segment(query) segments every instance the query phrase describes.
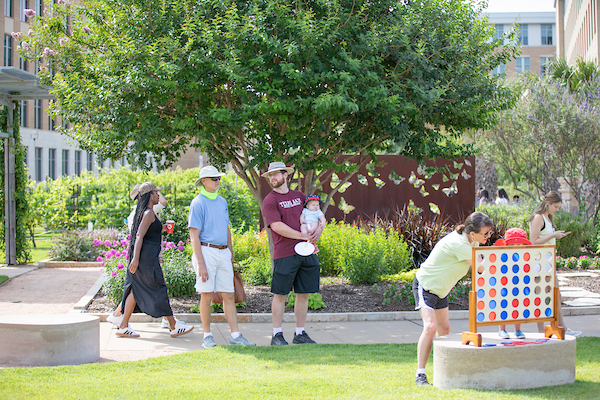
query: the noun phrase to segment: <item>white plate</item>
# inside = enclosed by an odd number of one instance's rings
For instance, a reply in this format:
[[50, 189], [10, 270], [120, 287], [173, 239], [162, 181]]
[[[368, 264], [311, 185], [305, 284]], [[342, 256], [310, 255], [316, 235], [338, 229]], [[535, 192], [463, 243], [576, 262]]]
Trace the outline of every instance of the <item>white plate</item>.
[[313, 244], [309, 242], [300, 242], [296, 244], [294, 250], [295, 248], [296, 253], [302, 256], [308, 256], [314, 253], [315, 249]]

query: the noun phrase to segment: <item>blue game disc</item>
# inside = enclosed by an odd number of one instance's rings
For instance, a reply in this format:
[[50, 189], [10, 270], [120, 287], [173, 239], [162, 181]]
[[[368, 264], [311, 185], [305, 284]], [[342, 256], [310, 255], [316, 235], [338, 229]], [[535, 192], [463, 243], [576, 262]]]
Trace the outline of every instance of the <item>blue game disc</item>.
[[494, 347], [498, 345], [494, 344], [484, 344], [481, 346], [486, 347]]
[[502, 345], [511, 344], [513, 344], [513, 342], [501, 342]]

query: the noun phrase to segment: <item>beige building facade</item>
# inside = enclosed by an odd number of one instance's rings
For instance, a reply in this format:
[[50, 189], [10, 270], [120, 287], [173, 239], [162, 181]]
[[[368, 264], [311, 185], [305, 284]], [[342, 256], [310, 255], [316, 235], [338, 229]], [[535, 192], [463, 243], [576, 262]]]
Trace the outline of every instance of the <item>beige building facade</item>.
[[579, 57], [587, 61], [600, 61], [600, 42], [598, 36], [598, 31], [600, 27], [599, 10], [600, 4], [600, 0], [555, 0], [556, 16], [556, 23], [558, 28], [557, 53], [559, 57], [566, 59], [568, 65], [573, 65]]
[[510, 31], [515, 23], [519, 25], [519, 40], [521, 44], [521, 55], [495, 68], [494, 74], [506, 74], [507, 79], [513, 79], [519, 74], [528, 72], [537, 75], [544, 75], [547, 64], [556, 57], [556, 35], [555, 12], [495, 12], [488, 14], [490, 22], [495, 26], [497, 39], [501, 38], [503, 34]]

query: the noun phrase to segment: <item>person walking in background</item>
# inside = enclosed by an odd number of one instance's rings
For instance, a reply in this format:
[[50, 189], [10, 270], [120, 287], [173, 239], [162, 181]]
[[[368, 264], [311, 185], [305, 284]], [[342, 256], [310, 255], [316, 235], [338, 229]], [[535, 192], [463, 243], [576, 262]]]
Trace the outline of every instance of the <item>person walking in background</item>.
[[472, 249], [480, 244], [485, 244], [492, 234], [493, 222], [488, 216], [480, 212], [475, 212], [468, 216], [464, 223], [440, 240], [434, 247], [431, 253], [415, 274], [413, 282], [413, 292], [416, 304], [415, 309], [420, 311], [423, 324], [423, 330], [418, 341], [417, 350], [418, 363], [415, 382], [419, 386], [425, 386], [429, 385], [426, 374], [426, 366], [431, 352], [434, 336], [446, 336], [450, 331], [448, 294], [460, 279], [468, 273], [472, 264]]
[[495, 201], [495, 204], [498, 205], [508, 205], [509, 203], [509, 199], [506, 191], [502, 188], [499, 188], [497, 192], [497, 197]]
[[485, 189], [481, 190], [481, 197], [479, 201], [479, 206], [487, 204], [491, 203], [490, 202], [489, 192]]
[[[566, 236], [571, 233], [560, 230], [556, 231], [554, 226], [553, 215], [560, 210], [562, 203], [562, 199], [559, 193], [555, 191], [550, 191], [545, 195], [543, 200], [533, 212], [530, 218], [530, 239], [533, 245], [542, 245], [547, 244], [556, 245], [556, 240]], [[560, 326], [567, 328], [565, 333], [576, 337], [581, 335], [582, 331], [575, 331], [566, 327], [562, 311], [562, 297], [559, 292], [558, 322]], [[538, 331], [544, 334], [544, 322], [538, 322]]]
[[221, 177], [225, 175], [212, 166], [205, 166], [200, 170], [199, 177], [195, 182], [195, 186], [202, 186], [200, 194], [193, 199], [190, 205], [188, 226], [193, 250], [192, 262], [196, 273], [196, 291], [201, 294], [200, 305], [200, 312], [204, 335], [202, 348], [210, 348], [216, 346], [211, 330], [211, 302], [213, 293], [218, 292], [223, 296], [223, 308], [231, 333], [229, 344], [254, 346], [255, 344], [244, 338], [239, 331], [237, 319], [237, 312], [234, 300], [234, 278], [233, 265], [234, 259], [227, 202], [224, 198], [218, 195]]
[[124, 286], [121, 309], [123, 317], [115, 335], [122, 337], [137, 337], [141, 336], [129, 326], [129, 318], [136, 309], [155, 318], [166, 317], [170, 325], [170, 337], [175, 337], [186, 334], [192, 331], [194, 327], [175, 320], [170, 305], [162, 269], [159, 260], [159, 254], [161, 250], [161, 237], [162, 225], [152, 208], [160, 201], [158, 192], [162, 189], [149, 182], [145, 182], [139, 186], [139, 196], [131, 232], [131, 238], [129, 250], [131, 257], [128, 268]]
[[308, 309], [309, 293], [315, 293], [319, 291], [320, 265], [317, 255], [302, 256], [297, 254], [294, 249], [296, 244], [307, 239], [313, 243], [319, 238], [324, 227], [320, 221], [315, 231], [304, 237], [300, 230], [300, 217], [303, 210], [306, 197], [302, 192], [289, 189], [287, 180], [289, 174], [293, 173], [294, 169], [286, 166], [284, 162], [272, 162], [262, 177], [266, 178], [273, 190], [264, 198], [262, 211], [264, 216], [266, 225], [271, 229], [273, 242], [273, 276], [271, 290], [274, 295], [272, 303], [273, 335], [271, 342], [272, 346], [289, 345], [283, 336], [282, 325], [286, 299], [289, 292], [294, 288], [296, 295], [294, 310], [296, 321], [296, 330], [293, 340], [294, 344], [316, 343], [308, 336], [304, 328]]
[[[121, 308], [122, 308], [121, 302], [114, 311], [107, 316], [107, 321], [118, 327], [120, 325], [122, 318]], [[158, 213], [167, 205], [167, 201], [159, 190], [159, 200], [157, 204], [153, 206], [153, 210], [159, 220], [160, 220]], [[139, 193], [140, 184], [136, 184], [132, 189], [129, 195], [132, 201], [138, 201]], [[131, 231], [136, 210], [135, 206], [127, 218], [128, 231], [131, 232]], [[161, 324], [162, 328], [168, 329], [170, 325], [167, 319], [163, 317]], [[161, 233], [166, 232], [166, 226], [163, 226]], [[159, 259], [162, 263], [162, 258], [160, 255]], [[161, 255], [162, 253], [162, 246], [161, 248]], [[162, 244], [162, 237], [161, 242]]]
[[518, 195], [514, 195], [513, 198], [513, 205], [520, 205], [520, 197]]

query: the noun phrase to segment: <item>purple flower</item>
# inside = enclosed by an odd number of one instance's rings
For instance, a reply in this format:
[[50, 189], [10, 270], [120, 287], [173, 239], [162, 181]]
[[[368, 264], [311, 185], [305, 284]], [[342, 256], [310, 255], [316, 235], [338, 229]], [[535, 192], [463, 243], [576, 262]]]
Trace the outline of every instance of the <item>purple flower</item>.
[[102, 262], [103, 260], [104, 259], [100, 256], [98, 256], [96, 260], [98, 261], [96, 262]]
[[121, 257], [122, 253], [120, 252], [116, 252], [115, 255], [115, 257]]
[[117, 240], [114, 240], [112, 243], [112, 247], [115, 247], [119, 245], [121, 243]]
[[115, 271], [111, 272], [111, 276], [114, 277], [118, 276], [117, 275], [117, 273], [118, 272]]
[[116, 267], [120, 270], [124, 268], [124, 265], [122, 264], [120, 264]]
[[94, 246], [100, 246], [102, 243], [102, 241], [98, 239], [94, 239], [93, 242]]
[[103, 268], [106, 264], [104, 262], [101, 262], [100, 264]]
[[176, 248], [180, 251], [182, 251], [186, 248], [184, 246], [180, 246]]
[[24, 9], [24, 14], [28, 17], [32, 17], [36, 15], [36, 12], [32, 9]]
[[129, 233], [127, 236], [127, 240], [131, 240], [131, 236]]
[[181, 241], [179, 241], [177, 245], [179, 246], [183, 246], [185, 244]]
[[48, 47], [45, 47], [42, 53], [45, 56], [54, 55], [56, 54], [53, 50]]
[[81, 29], [87, 34], [89, 34], [91, 31], [89, 27], [85, 26]]
[[105, 240], [104, 243], [105, 246], [110, 247], [111, 245], [111, 241], [107, 240]]
[[127, 246], [129, 244], [128, 240], [122, 239], [124, 240], [120, 240], [122, 241], [120, 242], [122, 246]]

